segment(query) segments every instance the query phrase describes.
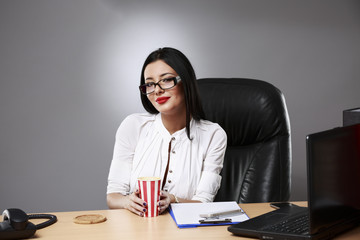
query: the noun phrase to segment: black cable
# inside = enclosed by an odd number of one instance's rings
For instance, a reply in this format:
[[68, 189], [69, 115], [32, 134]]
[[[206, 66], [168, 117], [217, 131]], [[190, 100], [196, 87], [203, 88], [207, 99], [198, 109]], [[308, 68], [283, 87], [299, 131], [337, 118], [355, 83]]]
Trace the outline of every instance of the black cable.
[[57, 222], [57, 217], [55, 215], [49, 214], [32, 214], [28, 215], [29, 219], [50, 219], [42, 223], [36, 225], [37, 230], [38, 229], [41, 229], [51, 225]]

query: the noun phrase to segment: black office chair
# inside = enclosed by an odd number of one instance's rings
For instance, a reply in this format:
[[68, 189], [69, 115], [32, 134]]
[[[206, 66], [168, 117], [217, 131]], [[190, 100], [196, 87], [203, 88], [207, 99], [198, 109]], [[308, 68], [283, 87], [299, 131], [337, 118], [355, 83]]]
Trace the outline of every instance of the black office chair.
[[290, 196], [291, 180], [291, 161], [290, 128], [288, 113], [283, 95], [279, 89], [266, 82], [258, 80], [238, 78], [206, 78], [197, 81], [206, 119], [219, 124], [226, 131], [228, 139], [223, 168], [221, 186], [214, 201], [235, 201], [239, 203], [288, 201]]

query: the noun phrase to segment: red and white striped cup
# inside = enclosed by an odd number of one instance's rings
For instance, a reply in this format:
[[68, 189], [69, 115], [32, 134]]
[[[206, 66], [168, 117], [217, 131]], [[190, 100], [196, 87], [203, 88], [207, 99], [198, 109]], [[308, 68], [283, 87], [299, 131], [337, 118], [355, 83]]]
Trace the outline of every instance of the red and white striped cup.
[[144, 215], [144, 217], [155, 217], [159, 215], [158, 207], [157, 204], [160, 198], [160, 190], [161, 178], [157, 177], [139, 177], [138, 180], [138, 186], [140, 191], [140, 195], [141, 199], [145, 201], [147, 204], [147, 210]]

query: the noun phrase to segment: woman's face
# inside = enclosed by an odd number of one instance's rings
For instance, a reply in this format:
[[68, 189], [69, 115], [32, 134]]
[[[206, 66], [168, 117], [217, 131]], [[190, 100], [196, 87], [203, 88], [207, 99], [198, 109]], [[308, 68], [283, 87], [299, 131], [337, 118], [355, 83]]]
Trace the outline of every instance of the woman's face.
[[[159, 112], [165, 115], [185, 115], [186, 111], [184, 93], [182, 83], [183, 82], [179, 82], [176, 86], [170, 89], [162, 90], [157, 84], [153, 93], [147, 95], [148, 99]], [[147, 65], [144, 72], [145, 83], [152, 82], [156, 83], [163, 79], [170, 78], [178, 76], [174, 69], [172, 68], [162, 60], [158, 60]]]

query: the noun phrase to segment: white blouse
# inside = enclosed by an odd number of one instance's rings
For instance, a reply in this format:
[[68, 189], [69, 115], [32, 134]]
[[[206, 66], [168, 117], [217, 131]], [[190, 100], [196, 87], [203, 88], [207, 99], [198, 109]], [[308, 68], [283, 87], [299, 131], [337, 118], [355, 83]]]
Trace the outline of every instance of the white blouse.
[[[161, 114], [152, 115], [154, 114], [142, 113], [144, 114], [133, 114], [124, 119], [117, 131], [113, 157], [110, 168], [108, 179], [107, 193], [120, 193], [124, 195], [128, 195], [136, 190], [137, 177], [143, 177], [154, 176], [159, 177], [163, 180], [165, 173], [169, 155], [170, 153], [170, 161], [164, 190], [180, 198], [196, 200], [204, 202], [212, 202], [220, 186], [221, 179], [220, 172], [223, 166], [223, 163], [227, 140], [226, 132], [217, 124], [204, 120], [196, 121], [191, 119], [190, 126], [190, 134], [192, 141], [188, 138], [185, 128], [176, 132], [171, 136], [164, 126], [161, 119]], [[168, 149], [171, 140], [171, 150]]]

